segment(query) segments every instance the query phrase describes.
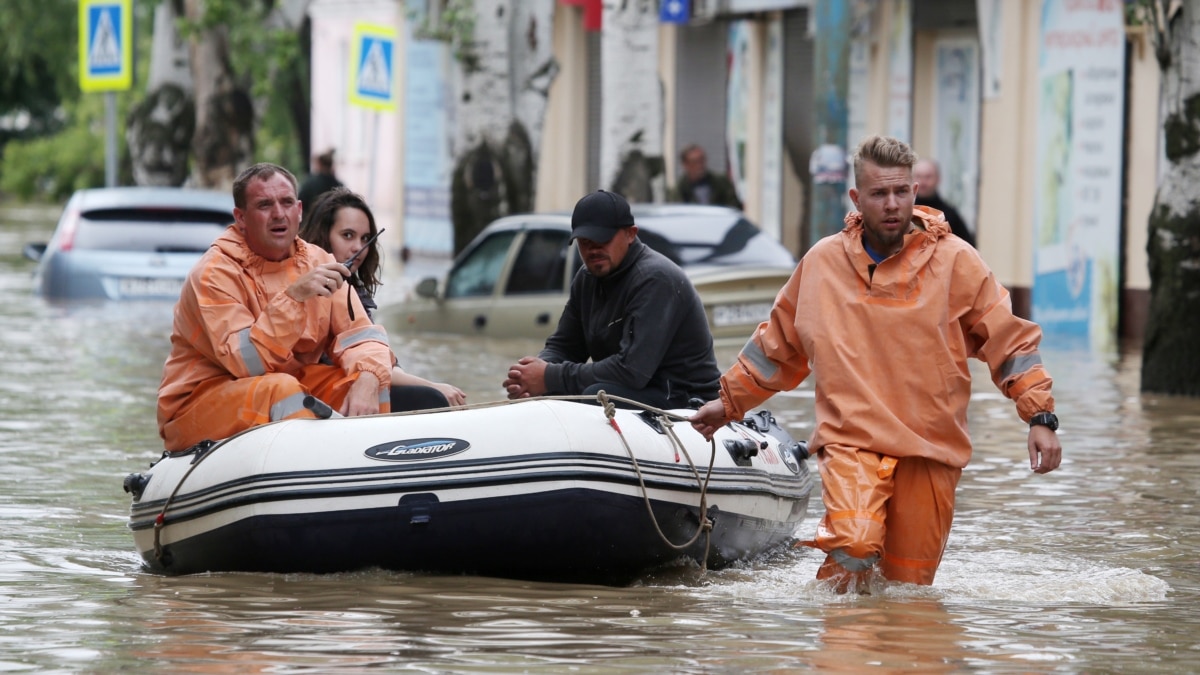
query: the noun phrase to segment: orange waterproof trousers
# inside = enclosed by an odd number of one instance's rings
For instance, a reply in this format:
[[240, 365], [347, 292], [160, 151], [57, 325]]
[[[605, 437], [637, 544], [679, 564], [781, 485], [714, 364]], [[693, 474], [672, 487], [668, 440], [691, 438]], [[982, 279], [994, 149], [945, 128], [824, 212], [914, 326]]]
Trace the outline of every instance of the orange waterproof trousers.
[[[335, 411], [340, 408], [358, 374], [347, 375], [342, 368], [323, 364], [315, 364], [304, 368], [298, 377], [282, 373], [236, 379], [214, 379], [201, 384], [174, 418], [165, 424], [163, 432], [166, 449], [173, 452], [183, 451], [203, 440], [220, 440], [254, 426], [284, 419], [315, 418], [314, 414], [302, 405], [304, 394], [310, 394], [330, 405]], [[389, 412], [390, 404], [381, 400], [380, 413]]]
[[813, 545], [829, 554], [816, 575], [821, 579], [863, 575], [876, 560], [884, 577], [890, 580], [926, 585], [932, 584], [947, 542], [953, 518], [956, 485], [961, 475], [961, 469], [920, 457], [897, 458], [849, 447], [830, 444], [821, 449], [817, 456], [826, 510]]

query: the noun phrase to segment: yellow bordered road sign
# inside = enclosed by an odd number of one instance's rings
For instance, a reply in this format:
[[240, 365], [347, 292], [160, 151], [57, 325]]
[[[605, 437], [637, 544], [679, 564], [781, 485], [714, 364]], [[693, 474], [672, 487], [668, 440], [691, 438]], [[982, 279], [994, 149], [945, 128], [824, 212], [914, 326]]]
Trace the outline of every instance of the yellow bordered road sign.
[[85, 92], [113, 91], [130, 89], [133, 81], [132, 54], [132, 0], [79, 0], [79, 69], [81, 89]]
[[397, 104], [395, 71], [397, 46], [397, 32], [394, 28], [378, 24], [356, 23], [351, 46], [349, 103], [376, 110], [394, 110]]

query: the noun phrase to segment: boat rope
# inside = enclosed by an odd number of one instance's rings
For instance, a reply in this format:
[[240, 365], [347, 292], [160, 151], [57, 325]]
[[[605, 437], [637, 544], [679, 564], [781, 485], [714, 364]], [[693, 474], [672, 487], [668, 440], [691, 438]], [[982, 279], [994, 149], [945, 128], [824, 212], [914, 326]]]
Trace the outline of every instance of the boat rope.
[[189, 476], [203, 460], [212, 455], [216, 449], [227, 444], [234, 439], [250, 431], [256, 427], [252, 427], [220, 441], [216, 442], [209, 440], [203, 441], [180, 453], [166, 453], [178, 456], [183, 456], [195, 452], [196, 456], [187, 470], [182, 476], [165, 501], [161, 510], [155, 519], [154, 528], [154, 558], [165, 566], [168, 564], [163, 562], [164, 548], [161, 542], [161, 532], [165, 524], [166, 513]]
[[[672, 421], [687, 421], [689, 417], [631, 399], [609, 394], [602, 390], [596, 395], [550, 395], [470, 404], [454, 407], [385, 413], [380, 416], [403, 416], [469, 409], [479, 409], [537, 401], [556, 400], [598, 402], [602, 407], [611, 427], [616, 431], [635, 470], [648, 514], [660, 538], [670, 547], [676, 550], [683, 550], [693, 545], [703, 533], [706, 537], [705, 554], [700, 562], [702, 571], [706, 570], [713, 523], [707, 516], [707, 490], [715, 463], [716, 451], [715, 439], [711, 442], [712, 453], [706, 475], [702, 480], [686, 448], [674, 431]], [[674, 544], [663, 531], [653, 511], [644, 477], [639, 464], [616, 420], [616, 402], [645, 410], [658, 417], [660, 423], [671, 440], [677, 463], [681, 449], [700, 489], [699, 526], [693, 538], [682, 544]], [[194, 470], [218, 449], [238, 437], [259, 427], [252, 427], [218, 442], [205, 441], [184, 452], [168, 454], [185, 455], [195, 451], [197, 455], [165, 501], [154, 522], [154, 557], [162, 563], [164, 552], [161, 536], [167, 513], [183, 485]]]
[[[708, 518], [707, 491], [715, 462], [716, 452], [715, 440], [711, 441], [712, 453], [706, 475], [702, 481], [689, 453], [675, 432], [670, 417], [681, 417], [664, 411], [658, 411], [659, 420], [667, 435], [671, 440], [677, 463], [681, 449], [700, 489], [699, 518], [697, 531], [687, 542], [680, 544], [673, 543], [662, 529], [653, 510], [645, 480], [638, 461], [615, 419], [616, 407], [606, 392], [601, 390], [597, 395], [611, 426], [617, 433], [638, 477], [640, 487], [648, 515], [657, 533], [665, 544], [675, 550], [685, 550], [697, 542], [701, 534], [705, 535], [704, 555], [700, 559], [701, 571], [705, 573], [711, 544], [712, 519]], [[649, 409], [653, 407], [642, 404], [637, 405]]]

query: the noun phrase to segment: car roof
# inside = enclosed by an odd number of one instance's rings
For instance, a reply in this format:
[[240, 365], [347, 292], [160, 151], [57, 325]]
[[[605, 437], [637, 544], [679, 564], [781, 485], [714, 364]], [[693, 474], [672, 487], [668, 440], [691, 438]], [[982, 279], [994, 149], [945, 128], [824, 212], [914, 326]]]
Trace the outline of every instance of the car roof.
[[[746, 216], [740, 210], [724, 207], [712, 207], [702, 204], [630, 204], [629, 209], [634, 216], [634, 221], [639, 228], [644, 224], [653, 227], [666, 220], [684, 219], [719, 219], [723, 222], [729, 222]], [[487, 226], [488, 231], [504, 231], [504, 229], [522, 229], [530, 225], [571, 227], [571, 211], [546, 211], [546, 213], [530, 214], [519, 214], [501, 217]]]
[[[631, 210], [636, 225], [660, 232], [674, 239], [686, 235], [686, 239], [719, 241], [731, 225], [746, 217], [742, 212], [728, 207], [687, 204], [633, 204]], [[569, 230], [571, 213], [567, 212], [549, 212], [543, 213], [518, 214], [501, 218], [488, 225], [484, 231], [492, 232], [524, 229], [531, 225], [559, 229]]]
[[97, 210], [134, 208], [179, 209], [202, 209], [232, 212], [234, 205], [232, 195], [225, 192], [186, 188], [164, 187], [116, 187], [87, 189], [76, 191], [71, 200], [73, 207], [84, 213]]

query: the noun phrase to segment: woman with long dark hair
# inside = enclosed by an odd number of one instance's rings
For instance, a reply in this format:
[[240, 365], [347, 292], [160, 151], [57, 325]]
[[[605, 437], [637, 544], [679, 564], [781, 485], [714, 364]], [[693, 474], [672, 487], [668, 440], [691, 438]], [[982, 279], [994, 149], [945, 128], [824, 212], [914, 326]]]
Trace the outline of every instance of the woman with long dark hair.
[[[373, 296], [380, 284], [380, 255], [378, 241], [370, 242], [378, 231], [372, 211], [361, 196], [344, 187], [337, 187], [323, 194], [306, 214], [299, 233], [301, 238], [333, 254], [338, 261], [345, 261], [356, 255], [366, 244], [368, 249], [356, 257], [351, 269], [350, 284], [357, 292], [364, 308], [371, 316], [377, 307]], [[436, 383], [406, 372], [396, 364], [392, 370], [391, 410], [400, 411], [464, 405], [466, 397], [462, 390], [448, 383]]]

